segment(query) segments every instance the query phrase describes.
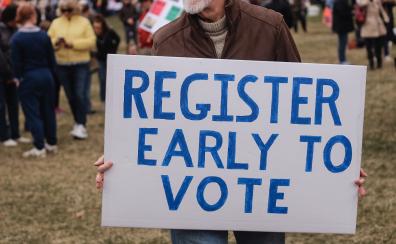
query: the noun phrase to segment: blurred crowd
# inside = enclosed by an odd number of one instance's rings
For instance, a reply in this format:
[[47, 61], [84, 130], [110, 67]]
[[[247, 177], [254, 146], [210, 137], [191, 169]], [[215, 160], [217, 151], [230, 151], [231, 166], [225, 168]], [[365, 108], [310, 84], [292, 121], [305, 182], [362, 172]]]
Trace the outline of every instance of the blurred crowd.
[[[125, 52], [132, 55], [138, 54], [149, 55], [153, 44], [151, 33], [139, 28], [139, 24], [150, 9], [153, 0], [124, 0], [120, 1], [96, 0], [51, 0], [23, 1], [1, 0], [0, 6], [0, 142], [7, 147], [16, 146], [20, 143], [33, 143], [33, 148], [23, 153], [23, 157], [44, 157], [49, 153], [58, 151], [57, 137], [56, 114], [64, 113], [59, 104], [59, 94], [62, 86], [72, 113], [73, 125], [69, 134], [77, 139], [84, 140], [89, 136], [86, 126], [88, 115], [96, 112], [91, 108], [91, 77], [94, 71], [98, 73], [100, 88], [100, 102], [105, 102], [107, 54], [117, 53], [122, 37], [126, 45]], [[394, 61], [396, 68], [396, 59], [391, 57], [390, 48], [395, 41], [393, 10], [396, 0], [319, 0], [315, 2], [306, 0], [252, 0], [251, 3], [272, 9], [282, 14], [287, 25], [297, 33], [300, 25], [304, 33], [308, 31], [307, 18], [311, 3], [321, 7], [325, 22], [338, 36], [338, 60], [340, 64], [348, 64], [346, 53], [347, 47], [366, 47], [369, 69], [381, 69], [384, 61]], [[107, 22], [105, 17], [116, 14], [119, 16], [123, 29], [121, 37]], [[19, 121], [19, 106], [20, 104], [26, 121], [23, 129], [31, 133], [33, 140], [21, 136]], [[349, 40], [347, 35], [352, 32], [354, 36], [353, 40]]]
[[[16, 146], [20, 143], [31, 143], [30, 139], [21, 137], [19, 121], [19, 103], [25, 118], [24, 130], [29, 131], [33, 139], [33, 148], [23, 153], [23, 157], [45, 157], [48, 152], [57, 152], [57, 137], [56, 115], [64, 112], [59, 106], [59, 95], [62, 86], [71, 110], [74, 124], [69, 134], [76, 139], [85, 140], [88, 136], [87, 125], [87, 115], [95, 113], [91, 106], [91, 77], [93, 72], [97, 72], [100, 84], [100, 100], [105, 103], [106, 73], [107, 55], [117, 53], [121, 38], [107, 23], [105, 15], [114, 14], [114, 10], [103, 8], [104, 1], [91, 1], [61, 0], [59, 1], [24, 1], [10, 2], [1, 10], [0, 39], [0, 140], [4, 146], [9, 147]], [[142, 0], [138, 1], [124, 0], [117, 11], [125, 31], [126, 54], [149, 54], [152, 46], [152, 34], [138, 28], [138, 22], [142, 20], [150, 8], [152, 0]]]

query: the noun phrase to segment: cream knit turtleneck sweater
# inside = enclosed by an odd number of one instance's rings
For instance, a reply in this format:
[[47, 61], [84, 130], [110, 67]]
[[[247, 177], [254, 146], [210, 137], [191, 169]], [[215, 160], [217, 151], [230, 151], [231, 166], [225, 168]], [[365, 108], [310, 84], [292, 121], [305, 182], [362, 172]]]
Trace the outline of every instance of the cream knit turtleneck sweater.
[[215, 22], [206, 22], [202, 20], [198, 20], [201, 26], [204, 30], [207, 33], [214, 44], [216, 52], [217, 58], [221, 58], [221, 55], [223, 50], [226, 37], [227, 33], [226, 18], [226, 16], [222, 16], [224, 17]]

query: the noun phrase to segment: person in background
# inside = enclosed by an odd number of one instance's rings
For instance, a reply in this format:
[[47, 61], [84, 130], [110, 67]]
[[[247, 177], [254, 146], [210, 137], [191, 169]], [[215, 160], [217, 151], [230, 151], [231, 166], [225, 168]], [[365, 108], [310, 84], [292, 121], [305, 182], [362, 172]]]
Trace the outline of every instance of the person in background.
[[[1, 80], [3, 80], [0, 84], [0, 141], [3, 145], [8, 147], [17, 146], [18, 142], [23, 143], [30, 143], [31, 140], [20, 136], [19, 123], [19, 104], [16, 83], [15, 85], [13, 74], [8, 74], [9, 75], [0, 77]], [[2, 65], [1, 69], [8, 69], [5, 67], [11, 67], [10, 58], [10, 42], [12, 35], [16, 32], [17, 28], [16, 18], [17, 6], [13, 4], [11, 4], [4, 9], [1, 16], [0, 29], [0, 48], [4, 57], [7, 66]], [[9, 129], [7, 125], [7, 113], [8, 115]]]
[[[138, 32], [139, 42], [138, 41], [139, 49], [139, 54], [142, 55], [151, 55], [151, 49], [153, 44], [152, 35], [151, 33], [144, 30], [140, 28], [138, 28]], [[152, 0], [140, 0], [140, 10], [139, 23], [143, 20], [145, 16], [148, 12], [151, 6], [152, 2]]]
[[307, 19], [306, 21], [308, 11], [306, 6], [307, 0], [294, 0], [292, 5], [292, 9], [294, 18], [294, 29], [297, 34], [298, 30], [298, 24], [300, 21], [304, 32], [307, 32]]
[[64, 88], [73, 116], [75, 123], [70, 134], [77, 139], [86, 139], [88, 135], [86, 128], [87, 116], [86, 93], [87, 80], [90, 70], [89, 64], [90, 60], [90, 51], [94, 48], [96, 39], [93, 29], [88, 19], [79, 15], [78, 3], [74, 0], [61, 0], [59, 3], [59, 8], [62, 15], [53, 21], [48, 32], [55, 50], [57, 65], [57, 71], [58, 77]]
[[288, 27], [291, 28], [294, 26], [293, 16], [290, 4], [288, 1], [289, 0], [271, 0], [268, 2], [263, 2], [263, 4], [262, 6], [280, 13], [281, 14], [282, 14], [285, 21]]
[[96, 57], [98, 62], [99, 68], [98, 73], [100, 84], [100, 98], [103, 103], [105, 102], [106, 86], [106, 76], [107, 58], [107, 54], [113, 54], [117, 53], [117, 50], [120, 42], [120, 38], [114, 30], [109, 27], [102, 15], [99, 14], [93, 17], [93, 28], [96, 35], [96, 44], [97, 50]]
[[34, 140], [34, 147], [30, 150], [23, 153], [23, 157], [45, 157], [47, 152], [57, 152], [56, 121], [54, 106], [54, 84], [53, 75], [55, 71], [55, 60], [53, 48], [50, 39], [46, 33], [42, 31], [35, 25], [37, 18], [35, 10], [32, 4], [28, 3], [23, 3], [18, 7], [17, 14], [17, 21], [21, 26], [12, 38], [11, 43], [11, 48], [12, 66], [16, 77], [19, 82], [19, 86], [18, 91], [25, 116]]
[[[393, 8], [396, 4], [396, 0], [382, 0], [383, 7], [387, 14], [389, 18], [389, 20], [387, 24], [386, 22], [386, 27], [387, 33], [385, 37], [384, 46], [384, 51], [385, 61], [392, 61], [392, 58], [390, 54], [390, 50], [391, 45], [396, 43], [396, 37], [393, 30], [394, 28], [394, 19]], [[396, 58], [395, 56], [395, 60], [396, 62]]]
[[86, 0], [80, 0], [78, 3], [80, 8], [81, 14], [82, 16], [87, 18], [88, 19], [92, 22], [95, 14], [91, 8], [89, 2]]
[[338, 38], [338, 56], [340, 64], [348, 64], [346, 57], [346, 50], [348, 42], [348, 33], [353, 31], [354, 29], [353, 8], [353, 4], [351, 0], [335, 0], [333, 7], [332, 30], [337, 34]]
[[[369, 64], [369, 68], [372, 70], [376, 68], [382, 68], [382, 49], [384, 44], [384, 40], [386, 33], [386, 28], [384, 22], [387, 23], [389, 19], [386, 13], [383, 8], [380, 0], [357, 0], [357, 4], [361, 6], [366, 6], [367, 8], [366, 20], [365, 21], [361, 28], [361, 35], [365, 42]], [[377, 62], [375, 67], [374, 64], [374, 54]]]
[[131, 0], [123, 0], [123, 6], [121, 10], [120, 11], [119, 16], [123, 24], [125, 33], [126, 41], [127, 45], [131, 41], [135, 41], [133, 42], [137, 43], [137, 36], [136, 32], [137, 30], [137, 26], [136, 24], [139, 17], [139, 14], [135, 6], [132, 2]]
[[[86, 78], [87, 80], [85, 84], [86, 84], [84, 90], [86, 105], [87, 114], [94, 114], [96, 111], [92, 109], [91, 98], [91, 72], [89, 72]], [[82, 16], [88, 19], [91, 23], [92, 24], [94, 13], [90, 6], [89, 2], [86, 0], [82, 0], [78, 1], [79, 6], [81, 15]], [[91, 66], [91, 65], [92, 64], [88, 65]]]

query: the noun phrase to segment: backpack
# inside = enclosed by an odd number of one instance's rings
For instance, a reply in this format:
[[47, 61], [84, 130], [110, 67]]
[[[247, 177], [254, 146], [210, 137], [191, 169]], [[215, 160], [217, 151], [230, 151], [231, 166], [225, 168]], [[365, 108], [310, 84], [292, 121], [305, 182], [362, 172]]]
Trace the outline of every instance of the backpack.
[[360, 6], [356, 4], [354, 10], [354, 12], [356, 24], [360, 26], [364, 24], [366, 20], [367, 12], [367, 6]]

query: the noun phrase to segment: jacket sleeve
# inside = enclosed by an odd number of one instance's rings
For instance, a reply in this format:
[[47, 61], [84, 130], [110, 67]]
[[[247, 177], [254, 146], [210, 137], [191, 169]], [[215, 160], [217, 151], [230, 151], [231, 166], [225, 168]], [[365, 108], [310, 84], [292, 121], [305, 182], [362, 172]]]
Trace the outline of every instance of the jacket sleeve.
[[21, 80], [22, 76], [23, 65], [22, 60], [22, 56], [21, 49], [15, 39], [11, 41], [11, 59], [12, 67], [14, 72], [14, 76], [18, 79]]
[[47, 33], [48, 33], [49, 38], [50, 37], [52, 45], [55, 46], [55, 44], [57, 40], [56, 31], [55, 32], [56, 27], [54, 21], [50, 26], [50, 27]]
[[3, 53], [3, 52], [0, 48], [0, 78], [1, 76], [0, 82], [2, 81], [6, 81], [12, 79], [12, 72], [10, 67], [4, 54]]
[[276, 61], [291, 62], [301, 62], [301, 59], [295, 43], [291, 34], [286, 24], [282, 18], [282, 21], [278, 29], [278, 31], [276, 39]]
[[96, 41], [96, 37], [90, 23], [89, 24], [88, 19], [84, 26], [84, 30], [83, 35], [81, 38], [77, 38], [71, 41], [72, 45], [73, 45], [73, 49], [78, 50], [84, 51], [93, 49], [95, 45]]
[[47, 52], [48, 58], [47, 56], [48, 61], [48, 65], [54, 77], [55, 77], [55, 73], [56, 61], [54, 51], [50, 38], [48, 38], [47, 47]]
[[110, 36], [109, 41], [110, 43], [108, 44], [109, 48], [108, 53], [116, 53], [120, 42], [120, 38], [118, 34], [113, 30], [110, 30]]

